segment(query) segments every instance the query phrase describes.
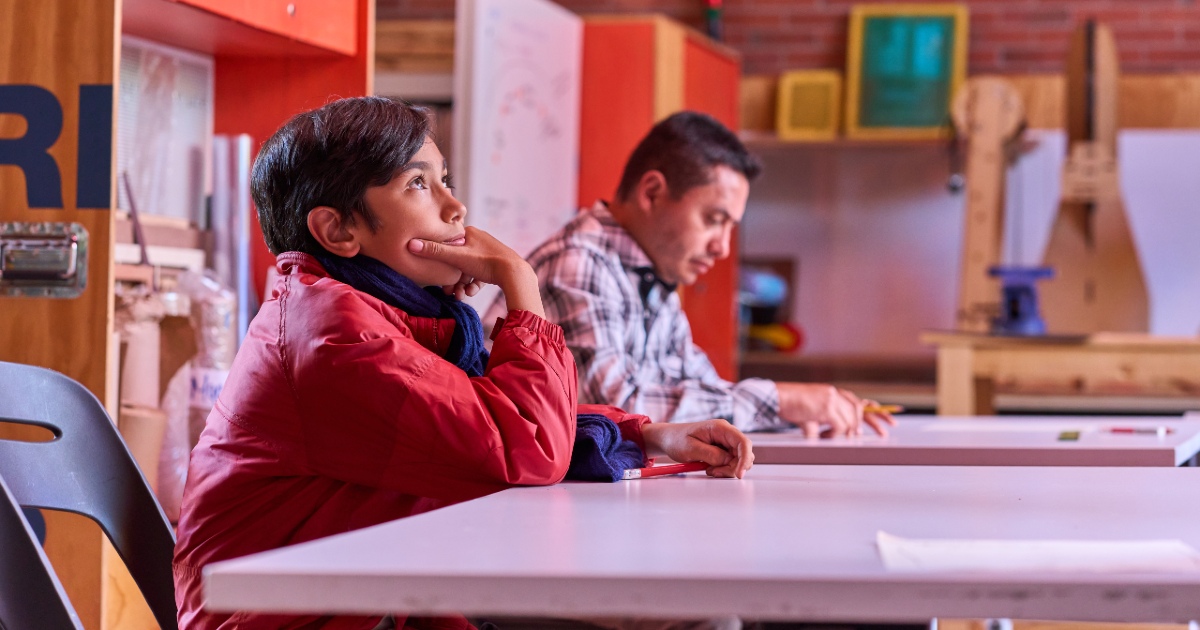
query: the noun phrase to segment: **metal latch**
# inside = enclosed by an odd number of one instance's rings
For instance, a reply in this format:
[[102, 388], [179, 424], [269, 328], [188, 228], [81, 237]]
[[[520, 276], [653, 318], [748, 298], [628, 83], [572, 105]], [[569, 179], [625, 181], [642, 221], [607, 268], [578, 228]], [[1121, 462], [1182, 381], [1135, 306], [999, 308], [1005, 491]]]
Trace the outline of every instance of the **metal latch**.
[[2, 222], [0, 226], [0, 295], [13, 296], [71, 298], [79, 296], [86, 286], [88, 233], [80, 223], [42, 222]]

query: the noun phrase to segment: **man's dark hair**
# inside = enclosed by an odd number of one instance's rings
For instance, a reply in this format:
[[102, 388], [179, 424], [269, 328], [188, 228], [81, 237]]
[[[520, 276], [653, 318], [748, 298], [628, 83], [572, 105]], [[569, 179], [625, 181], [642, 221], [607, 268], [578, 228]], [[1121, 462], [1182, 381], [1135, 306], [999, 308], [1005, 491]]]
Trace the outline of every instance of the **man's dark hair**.
[[325, 251], [307, 229], [307, 214], [315, 207], [328, 206], [337, 210], [350, 226], [362, 219], [371, 231], [378, 229], [379, 221], [366, 206], [364, 198], [367, 188], [387, 184], [419, 151], [430, 132], [427, 110], [395, 100], [378, 97], [358, 97], [333, 101], [320, 108], [297, 115], [282, 126], [261, 148], [253, 166], [251, 188], [263, 236], [271, 252], [299, 251], [314, 254]]
[[717, 166], [725, 166], [753, 181], [761, 171], [760, 161], [748, 151], [735, 134], [711, 116], [699, 112], [684, 111], [672, 115], [656, 124], [635, 149], [627, 162], [617, 190], [617, 200], [626, 201], [645, 173], [654, 170], [663, 173], [672, 198], [678, 199], [692, 188], [710, 183], [712, 179], [712, 169]]

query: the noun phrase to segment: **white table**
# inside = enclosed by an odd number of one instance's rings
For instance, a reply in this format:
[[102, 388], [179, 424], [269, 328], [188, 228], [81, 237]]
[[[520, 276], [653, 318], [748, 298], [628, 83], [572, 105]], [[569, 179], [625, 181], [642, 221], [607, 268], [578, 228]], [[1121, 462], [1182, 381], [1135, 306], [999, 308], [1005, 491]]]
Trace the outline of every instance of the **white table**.
[[[1191, 463], [1200, 450], [1200, 418], [1163, 417], [1031, 416], [980, 417], [916, 416], [902, 415], [898, 427], [888, 427], [888, 437], [880, 437], [872, 432], [856, 437], [833, 439], [808, 439], [799, 430], [780, 433], [751, 434], [757, 463], [764, 464], [820, 464], [977, 466], [1177, 466]], [[1172, 431], [1165, 436], [1113, 433], [1108, 430], [1118, 427], [1148, 429], [1167, 426]], [[1079, 431], [1078, 441], [1063, 441], [1058, 439], [1063, 431]]]
[[702, 473], [608, 484], [579, 484], [513, 489], [438, 511], [302, 545], [215, 564], [206, 569], [206, 597], [210, 608], [294, 612], [447, 612], [534, 615], [633, 615], [651, 617], [745, 616], [754, 618], [919, 622], [934, 617], [1055, 619], [1172, 622], [1200, 618], [1200, 572], [1123, 574], [1023, 572], [1000, 574], [886, 572], [874, 544], [878, 530], [910, 538], [1072, 539], [1106, 540], [1179, 539], [1200, 550], [1200, 468], [756, 466], [744, 480], [708, 479]]

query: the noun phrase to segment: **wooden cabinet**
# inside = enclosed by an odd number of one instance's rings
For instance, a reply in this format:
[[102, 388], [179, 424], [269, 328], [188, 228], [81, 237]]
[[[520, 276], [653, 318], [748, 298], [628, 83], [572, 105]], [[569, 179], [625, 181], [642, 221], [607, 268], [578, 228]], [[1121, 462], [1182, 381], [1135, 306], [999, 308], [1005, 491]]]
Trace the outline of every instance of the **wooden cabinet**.
[[[213, 56], [215, 132], [225, 134], [251, 134], [256, 147], [292, 114], [323, 104], [332, 97], [371, 94], [374, 0], [186, 0], [0, 0], [0, 60], [0, 143], [8, 143], [0, 153], [0, 221], [75, 222], [87, 229], [87, 284], [81, 296], [73, 298], [18, 297], [0, 294], [0, 360], [39, 365], [60, 371], [84, 384], [111, 410], [115, 408], [115, 344], [113, 340], [113, 235], [116, 181], [114, 172], [117, 111], [116, 85], [121, 33]], [[78, 515], [48, 513], [47, 551], [86, 629], [154, 627], [120, 562], [94, 524]], [[261, 244], [254, 268], [264, 270], [273, 260]], [[14, 427], [0, 423], [0, 430], [11, 436]]]
[[[585, 19], [581, 119], [579, 201], [581, 206], [613, 196], [625, 162], [640, 139], [658, 121], [675, 112], [686, 109], [707, 112], [735, 131], [738, 127], [739, 109], [740, 57], [735, 52], [675, 22], [659, 16], [604, 16]], [[696, 343], [705, 350], [721, 375], [728, 379], [736, 378], [737, 292], [737, 238], [735, 234], [731, 255], [693, 285], [682, 290], [683, 304], [691, 322]]]
[[193, 6], [263, 31], [285, 36], [310, 45], [349, 55], [355, 54], [357, 43], [355, 27], [359, 20], [357, 3], [344, 0], [176, 0], [181, 3]]

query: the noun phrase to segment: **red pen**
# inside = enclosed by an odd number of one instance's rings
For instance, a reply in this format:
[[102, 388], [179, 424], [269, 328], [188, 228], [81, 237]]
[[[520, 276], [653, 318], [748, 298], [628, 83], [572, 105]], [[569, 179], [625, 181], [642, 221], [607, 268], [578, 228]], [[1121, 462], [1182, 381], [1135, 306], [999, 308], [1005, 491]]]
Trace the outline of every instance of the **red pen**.
[[1157, 427], [1112, 427], [1107, 430], [1111, 433], [1118, 434], [1136, 434], [1155, 435], [1161, 437], [1172, 433], [1172, 429], [1168, 427], [1159, 426]]
[[640, 468], [633, 468], [624, 470], [622, 477], [623, 480], [636, 479], [657, 476], [678, 474], [688, 472], [703, 471], [708, 468], [708, 464], [701, 462], [673, 464]]

